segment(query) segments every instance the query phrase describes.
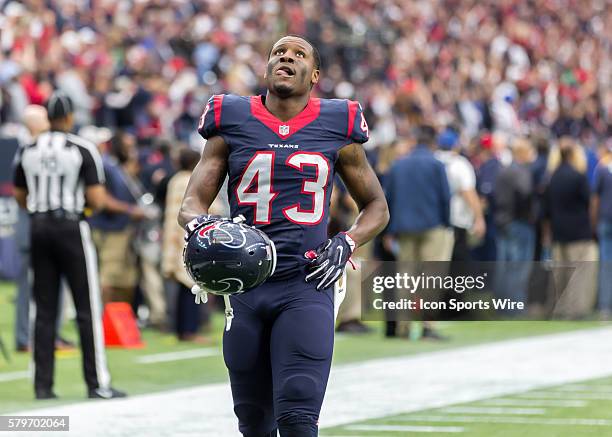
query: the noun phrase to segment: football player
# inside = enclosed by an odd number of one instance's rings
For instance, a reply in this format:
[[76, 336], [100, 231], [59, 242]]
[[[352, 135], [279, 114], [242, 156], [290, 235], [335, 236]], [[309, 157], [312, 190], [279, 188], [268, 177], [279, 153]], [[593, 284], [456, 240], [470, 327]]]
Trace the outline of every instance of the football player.
[[[212, 218], [207, 213], [225, 178], [229, 175], [228, 194], [232, 216], [244, 215], [247, 223], [265, 232], [276, 245], [277, 263], [274, 274], [262, 285], [230, 298], [234, 313], [231, 329], [225, 331], [223, 343], [224, 360], [229, 372], [235, 412], [238, 418], [240, 432], [246, 437], [272, 437], [279, 431], [282, 437], [310, 437], [318, 435], [318, 420], [330, 369], [334, 339], [334, 318], [333, 285], [343, 273], [347, 262], [355, 248], [370, 240], [386, 226], [389, 214], [383, 191], [366, 158], [362, 144], [368, 140], [368, 127], [359, 103], [347, 100], [311, 98], [311, 90], [320, 78], [320, 59], [318, 51], [310, 42], [300, 36], [286, 36], [277, 41], [271, 49], [265, 75], [267, 94], [254, 96], [216, 95], [209, 100], [199, 123], [199, 132], [207, 141], [199, 163], [191, 176], [179, 215], [179, 223], [188, 230]], [[327, 227], [332, 184], [337, 171], [361, 211], [351, 228], [327, 239]]]

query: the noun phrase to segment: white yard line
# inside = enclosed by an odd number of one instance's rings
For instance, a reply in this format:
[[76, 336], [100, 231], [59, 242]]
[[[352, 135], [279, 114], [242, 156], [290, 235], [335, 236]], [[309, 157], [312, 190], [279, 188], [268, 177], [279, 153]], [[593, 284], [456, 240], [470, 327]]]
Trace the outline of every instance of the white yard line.
[[31, 372], [29, 371], [16, 371], [14, 372], [0, 373], [0, 383], [30, 378]]
[[550, 389], [556, 391], [568, 392], [575, 393], [594, 393], [601, 394], [612, 395], [612, 387], [608, 387], [607, 389], [602, 387], [585, 385], [578, 386], [566, 386], [555, 388]]
[[412, 426], [390, 425], [351, 425], [344, 428], [350, 431], [371, 431], [394, 432], [428, 433], [461, 433], [465, 431], [464, 427], [442, 426]]
[[439, 410], [444, 413], [461, 414], [475, 414], [520, 415], [544, 415], [547, 411], [542, 408], [516, 408], [494, 407], [466, 406], [458, 406], [454, 407], [450, 407]]
[[590, 402], [582, 400], [557, 400], [519, 399], [503, 398], [501, 399], [492, 399], [480, 401], [477, 404], [484, 406], [506, 406], [529, 407], [550, 407], [573, 408], [579, 408], [587, 406]]
[[520, 394], [516, 396], [524, 399], [559, 399], [582, 400], [612, 400], [612, 395], [605, 394], [601, 393], [575, 393], [571, 392], [549, 391], [539, 391], [535, 392]]
[[612, 420], [606, 419], [563, 418], [531, 418], [527, 417], [483, 416], [425, 415], [416, 415], [398, 419], [393, 419], [394, 422], [424, 422], [447, 423], [477, 423], [500, 424], [523, 424], [546, 425], [573, 426], [587, 426], [612, 427]]
[[566, 386], [563, 388], [567, 387], [567, 390], [580, 390], [601, 391], [608, 391], [612, 392], [612, 385], [605, 385], [585, 384], [571, 384], [573, 385]]
[[[359, 421], [513, 394], [612, 375], [612, 326], [551, 335], [512, 340], [417, 355], [375, 360], [333, 367], [320, 421], [322, 428], [348, 424]], [[169, 435], [219, 437], [238, 437], [236, 420], [233, 414], [231, 395], [228, 383], [222, 383], [144, 395], [112, 401], [95, 401], [22, 412], [21, 414], [70, 415], [72, 435], [94, 437], [143, 437]], [[565, 393], [557, 393], [556, 398], [566, 398]], [[59, 433], [58, 437], [65, 437], [67, 433]], [[207, 371], [204, 363], [201, 371]]]
[[142, 364], [147, 364], [176, 361], [190, 359], [215, 356], [220, 355], [220, 351], [215, 348], [202, 348], [200, 349], [195, 349], [176, 352], [154, 354], [142, 356], [136, 359], [136, 362]]

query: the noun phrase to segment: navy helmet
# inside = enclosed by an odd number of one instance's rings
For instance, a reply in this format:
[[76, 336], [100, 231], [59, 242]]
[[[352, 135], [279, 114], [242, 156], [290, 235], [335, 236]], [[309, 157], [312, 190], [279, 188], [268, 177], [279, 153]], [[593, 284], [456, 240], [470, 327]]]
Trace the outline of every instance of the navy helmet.
[[229, 295], [242, 293], [261, 284], [274, 273], [276, 265], [276, 253], [274, 244], [264, 232], [243, 223], [236, 223], [227, 219], [221, 219], [205, 225], [193, 232], [184, 246], [183, 257], [185, 268], [196, 284], [209, 293], [220, 295]]

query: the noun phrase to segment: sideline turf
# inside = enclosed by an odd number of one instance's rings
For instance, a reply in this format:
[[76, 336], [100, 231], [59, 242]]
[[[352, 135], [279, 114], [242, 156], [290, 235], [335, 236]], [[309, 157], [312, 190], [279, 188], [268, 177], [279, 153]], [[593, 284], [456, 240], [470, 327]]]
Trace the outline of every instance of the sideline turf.
[[[567, 437], [612, 436], [612, 377], [544, 388], [516, 394], [446, 407], [364, 421], [326, 429], [321, 432], [321, 437], [345, 436], [376, 437], [393, 436], [414, 436], [425, 435], [433, 437], [463, 436], [476, 437], [521, 437], [526, 436], [549, 437]], [[582, 393], [588, 398], [589, 394], [602, 395], [605, 399], [583, 399], [585, 406], [573, 407], [547, 406], [541, 407], [530, 405], [525, 398], [548, 396], [552, 399], [563, 400], [578, 399]], [[517, 404], [500, 408], [513, 409], [517, 408], [543, 410], [544, 414], [486, 414], [457, 409], [453, 413], [453, 407], [486, 408], [496, 407], [495, 402], [507, 400]], [[463, 432], [429, 432], [425, 433], [401, 431], [401, 427], [424, 427], [463, 428]], [[566, 391], [577, 386], [581, 391]], [[506, 420], [520, 423], [498, 423]], [[573, 425], [569, 423], [569, 419], [577, 419]], [[522, 401], [525, 406], [518, 406]]]
[[[132, 395], [225, 381], [227, 377], [221, 354], [221, 342], [224, 320], [222, 314], [216, 313], [213, 318], [212, 344], [207, 346], [179, 343], [173, 335], [145, 329], [142, 335], [147, 347], [131, 350], [107, 349], [107, 357], [114, 385]], [[601, 324], [597, 322], [447, 322], [438, 324], [439, 331], [451, 338], [446, 342], [410, 341], [406, 339], [383, 339], [383, 328], [379, 322], [370, 324], [374, 330], [371, 334], [359, 336], [338, 335], [335, 348], [334, 363], [339, 364], [377, 358], [415, 354], [488, 342], [588, 328]], [[57, 353], [55, 375], [55, 390], [61, 399], [52, 401], [37, 402], [33, 398], [32, 384], [29, 378], [0, 383], [0, 413], [81, 401], [85, 398], [85, 387], [82, 376], [80, 354], [79, 350], [72, 352]], [[0, 283], [0, 334], [12, 357], [9, 364], [0, 356], [0, 376], [10, 372], [26, 371], [29, 367], [30, 354], [14, 354], [14, 300], [16, 289], [13, 283]], [[202, 347], [217, 348], [219, 355], [215, 356], [152, 364], [140, 364], [135, 361], [140, 357], [152, 354], [193, 350]], [[79, 340], [73, 323], [67, 323], [63, 329], [63, 335], [72, 340]]]

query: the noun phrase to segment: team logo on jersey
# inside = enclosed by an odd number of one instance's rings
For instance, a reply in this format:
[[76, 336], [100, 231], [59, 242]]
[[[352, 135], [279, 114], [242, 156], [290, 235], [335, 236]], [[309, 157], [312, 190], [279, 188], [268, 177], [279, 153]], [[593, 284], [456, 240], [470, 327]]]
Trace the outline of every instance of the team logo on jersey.
[[267, 145], [271, 148], [281, 148], [298, 149], [299, 147], [299, 145], [295, 144], [280, 144], [270, 143]]
[[288, 135], [290, 130], [290, 126], [288, 125], [280, 125], [279, 128], [279, 134], [284, 136]]

